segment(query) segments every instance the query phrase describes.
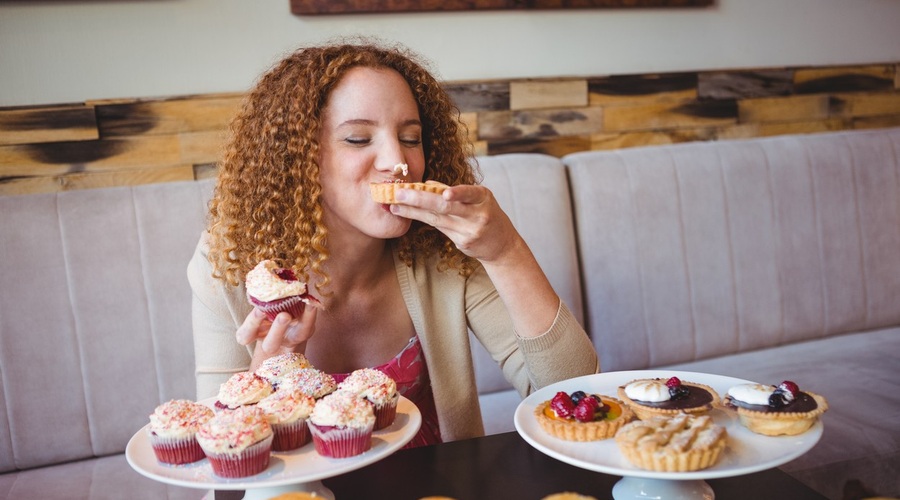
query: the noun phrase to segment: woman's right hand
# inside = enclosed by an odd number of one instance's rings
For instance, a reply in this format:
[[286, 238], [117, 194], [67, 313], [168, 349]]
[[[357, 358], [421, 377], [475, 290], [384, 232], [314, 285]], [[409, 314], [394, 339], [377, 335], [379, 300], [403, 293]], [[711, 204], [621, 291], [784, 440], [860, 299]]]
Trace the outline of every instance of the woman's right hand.
[[254, 363], [258, 356], [269, 357], [284, 352], [300, 352], [296, 349], [301, 346], [313, 335], [317, 311], [317, 307], [306, 307], [302, 315], [298, 318], [293, 318], [289, 313], [280, 312], [274, 321], [269, 320], [263, 312], [256, 308], [251, 311], [236, 332], [236, 340], [243, 345], [248, 345], [256, 341]]

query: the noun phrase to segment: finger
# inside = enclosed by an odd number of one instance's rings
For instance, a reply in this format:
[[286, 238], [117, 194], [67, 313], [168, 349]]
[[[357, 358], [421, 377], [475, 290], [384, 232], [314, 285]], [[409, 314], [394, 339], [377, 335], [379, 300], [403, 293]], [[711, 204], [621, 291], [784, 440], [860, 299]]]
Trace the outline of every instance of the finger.
[[315, 321], [318, 309], [314, 307], [306, 307], [299, 319], [290, 322], [286, 330], [285, 337], [285, 343], [293, 347], [309, 339], [312, 335], [314, 331]]
[[253, 309], [236, 331], [236, 337], [238, 342], [243, 345], [247, 345], [256, 340], [263, 321], [266, 320], [266, 314], [256, 308]]
[[262, 348], [265, 353], [273, 354], [283, 345], [286, 331], [293, 319], [289, 313], [282, 312], [277, 315], [268, 332], [262, 340]]

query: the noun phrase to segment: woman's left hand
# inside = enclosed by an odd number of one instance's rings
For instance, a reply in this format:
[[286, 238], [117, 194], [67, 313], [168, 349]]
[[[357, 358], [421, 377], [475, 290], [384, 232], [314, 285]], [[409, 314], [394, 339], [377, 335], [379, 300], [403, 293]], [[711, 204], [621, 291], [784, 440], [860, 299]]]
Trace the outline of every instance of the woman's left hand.
[[447, 188], [441, 195], [414, 190], [402, 189], [397, 190], [396, 198], [399, 203], [391, 206], [392, 213], [429, 224], [443, 233], [455, 244], [457, 248], [468, 256], [483, 262], [491, 262], [502, 258], [506, 250], [513, 248], [520, 237], [509, 218], [500, 207], [490, 190], [484, 186], [472, 185], [459, 185]]

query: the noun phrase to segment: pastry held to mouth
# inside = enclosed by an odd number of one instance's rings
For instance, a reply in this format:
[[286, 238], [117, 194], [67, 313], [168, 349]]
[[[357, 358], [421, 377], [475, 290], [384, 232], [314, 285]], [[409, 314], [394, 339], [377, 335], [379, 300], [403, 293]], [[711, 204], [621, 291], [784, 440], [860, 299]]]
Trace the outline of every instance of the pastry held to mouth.
[[387, 204], [396, 204], [396, 189], [402, 188], [440, 194], [450, 186], [435, 182], [409, 182], [387, 181], [380, 183], [370, 183], [370, 191], [372, 199], [378, 203]]

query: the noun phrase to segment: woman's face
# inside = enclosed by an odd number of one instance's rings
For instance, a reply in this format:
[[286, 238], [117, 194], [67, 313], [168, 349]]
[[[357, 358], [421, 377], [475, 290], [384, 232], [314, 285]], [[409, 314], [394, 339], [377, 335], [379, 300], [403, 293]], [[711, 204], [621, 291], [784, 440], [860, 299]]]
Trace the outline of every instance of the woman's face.
[[373, 201], [370, 196], [369, 183], [397, 179], [401, 174], [394, 174], [396, 164], [406, 163], [409, 172], [402, 180], [412, 182], [421, 181], [424, 173], [424, 155], [422, 143], [422, 127], [416, 103], [409, 86], [400, 74], [393, 70], [357, 67], [347, 71], [329, 95], [324, 108], [320, 141], [320, 178], [326, 223], [330, 232], [355, 231], [374, 238], [391, 238], [401, 236], [410, 228], [411, 220], [392, 215], [387, 207]]

